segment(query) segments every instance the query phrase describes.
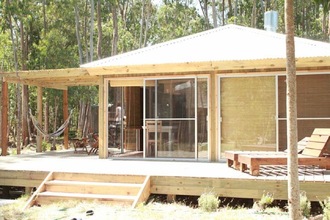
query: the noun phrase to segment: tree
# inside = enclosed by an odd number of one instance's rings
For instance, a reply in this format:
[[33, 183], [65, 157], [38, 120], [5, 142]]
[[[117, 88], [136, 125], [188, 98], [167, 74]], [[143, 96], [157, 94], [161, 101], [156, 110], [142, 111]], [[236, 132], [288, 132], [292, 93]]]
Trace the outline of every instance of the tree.
[[286, 52], [287, 86], [287, 131], [289, 152], [288, 165], [288, 194], [289, 214], [291, 219], [296, 220], [302, 219], [300, 208], [298, 169], [298, 162], [297, 139], [297, 118], [296, 95], [296, 75], [295, 54], [294, 31], [294, 19], [293, 0], [285, 0], [285, 18], [286, 40]]

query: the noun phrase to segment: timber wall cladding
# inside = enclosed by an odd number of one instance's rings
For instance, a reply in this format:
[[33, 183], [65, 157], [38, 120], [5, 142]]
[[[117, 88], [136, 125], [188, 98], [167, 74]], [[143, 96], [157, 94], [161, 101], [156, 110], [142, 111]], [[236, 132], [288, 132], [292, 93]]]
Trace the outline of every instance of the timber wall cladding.
[[[323, 74], [321, 75], [297, 75], [297, 118], [321, 118], [330, 117], [330, 74]], [[307, 136], [310, 136], [315, 128], [330, 128], [330, 121], [325, 119], [323, 120], [318, 120], [298, 120], [298, 141]], [[278, 101], [278, 106], [279, 118], [286, 118], [286, 87], [285, 76], [280, 76], [278, 79], [278, 92], [279, 96]], [[286, 145], [287, 138], [286, 137], [286, 120], [279, 120], [279, 142], [280, 150], [284, 150], [287, 148]]]
[[276, 133], [275, 112], [276, 108], [275, 83], [275, 77], [244, 77], [240, 78], [221, 78], [221, 115], [222, 119], [221, 128], [222, 152], [229, 150], [266, 150], [260, 148], [266, 146], [270, 146], [271, 150], [275, 150], [276, 142]]

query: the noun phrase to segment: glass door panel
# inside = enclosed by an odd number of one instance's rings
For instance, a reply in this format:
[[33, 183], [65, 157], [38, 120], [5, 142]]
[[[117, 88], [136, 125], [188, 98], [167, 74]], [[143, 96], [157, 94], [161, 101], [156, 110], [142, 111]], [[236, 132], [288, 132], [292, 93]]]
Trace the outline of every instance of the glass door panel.
[[126, 122], [126, 117], [125, 108], [126, 104], [124, 100], [124, 88], [122, 87], [110, 87], [109, 85], [109, 93], [108, 98], [109, 96], [108, 105], [108, 148], [110, 148], [119, 149], [115, 151], [123, 152], [124, 150], [124, 130]]
[[179, 158], [195, 158], [196, 152], [196, 140], [195, 136], [196, 118], [196, 90], [195, 86], [196, 82], [195, 78], [183, 78], [178, 79], [166, 79], [146, 80], [145, 85], [145, 110], [144, 114], [145, 146], [145, 157]]

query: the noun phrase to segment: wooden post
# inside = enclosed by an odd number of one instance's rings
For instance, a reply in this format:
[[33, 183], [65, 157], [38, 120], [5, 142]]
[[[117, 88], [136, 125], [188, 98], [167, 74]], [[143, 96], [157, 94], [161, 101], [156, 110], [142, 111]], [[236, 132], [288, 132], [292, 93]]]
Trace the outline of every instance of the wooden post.
[[8, 122], [8, 86], [7, 82], [2, 82], [2, 121], [1, 126], [2, 140], [1, 145], [2, 149], [1, 154], [3, 156], [7, 156], [8, 144]]
[[108, 156], [108, 144], [107, 135], [108, 117], [107, 113], [108, 93], [108, 85], [103, 76], [100, 76], [99, 83], [99, 113], [98, 111], [99, 118], [98, 122], [99, 132], [99, 158], [102, 159], [106, 159]]
[[[68, 90], [63, 90], [63, 113], [64, 121], [68, 119]], [[68, 144], [69, 140], [69, 136], [68, 138], [69, 132], [69, 126], [67, 126], [64, 131], [64, 148], [67, 149], [69, 148]]]
[[167, 194], [167, 203], [174, 203], [176, 200], [176, 195], [171, 194]]
[[217, 140], [218, 135], [218, 131], [217, 126], [218, 128], [217, 121], [218, 123], [217, 116], [217, 107], [218, 99], [217, 101], [218, 85], [217, 78], [215, 72], [214, 72], [210, 74], [209, 93], [210, 97], [209, 98], [209, 113], [208, 122], [209, 130], [210, 134], [208, 135], [209, 137], [209, 150], [210, 156], [209, 154], [210, 161], [214, 162], [219, 158], [220, 160], [220, 154], [218, 157], [217, 152], [217, 151], [219, 144]]
[[[39, 124], [42, 125], [42, 87], [38, 86], [37, 89], [37, 119]], [[37, 147], [36, 152], [42, 152], [42, 135], [38, 130], [37, 135], [37, 140], [36, 138], [37, 143]]]

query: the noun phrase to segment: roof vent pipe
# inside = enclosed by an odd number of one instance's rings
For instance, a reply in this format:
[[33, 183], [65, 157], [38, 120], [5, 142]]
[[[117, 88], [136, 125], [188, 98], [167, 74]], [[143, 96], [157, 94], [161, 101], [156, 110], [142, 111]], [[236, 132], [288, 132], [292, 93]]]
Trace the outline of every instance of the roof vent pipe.
[[266, 13], [265, 11], [264, 18], [264, 29], [268, 31], [276, 32], [278, 27], [278, 12], [276, 11], [267, 11]]

